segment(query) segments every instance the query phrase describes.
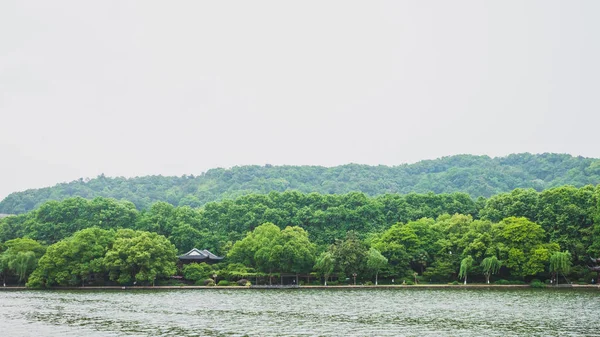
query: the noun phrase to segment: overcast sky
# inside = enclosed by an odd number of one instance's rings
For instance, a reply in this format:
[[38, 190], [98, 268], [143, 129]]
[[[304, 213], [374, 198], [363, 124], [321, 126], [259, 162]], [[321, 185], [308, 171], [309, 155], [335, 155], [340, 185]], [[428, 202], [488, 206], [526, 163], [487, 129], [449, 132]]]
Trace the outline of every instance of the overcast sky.
[[395, 165], [463, 153], [501, 156], [518, 152], [556, 152], [600, 158], [600, 1], [522, 1], [396, 1], [93, 1], [1, 0], [0, 5], [0, 198], [17, 191], [103, 174], [121, 176], [198, 174], [211, 168], [251, 164], [336, 165], [350, 163]]

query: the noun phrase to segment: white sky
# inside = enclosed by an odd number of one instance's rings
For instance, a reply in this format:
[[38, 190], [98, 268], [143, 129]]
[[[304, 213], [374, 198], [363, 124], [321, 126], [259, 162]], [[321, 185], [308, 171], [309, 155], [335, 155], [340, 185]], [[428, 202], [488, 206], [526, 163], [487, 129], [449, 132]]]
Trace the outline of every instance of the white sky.
[[0, 199], [11, 192], [99, 175], [120, 176], [198, 174], [211, 168], [250, 164], [303, 164], [332, 166], [351, 162], [393, 165], [461, 153], [501, 155], [518, 152], [556, 152], [600, 158], [598, 127], [600, 123], [600, 1], [522, 1], [423, 1], [115, 1], [1, 0], [0, 5]]

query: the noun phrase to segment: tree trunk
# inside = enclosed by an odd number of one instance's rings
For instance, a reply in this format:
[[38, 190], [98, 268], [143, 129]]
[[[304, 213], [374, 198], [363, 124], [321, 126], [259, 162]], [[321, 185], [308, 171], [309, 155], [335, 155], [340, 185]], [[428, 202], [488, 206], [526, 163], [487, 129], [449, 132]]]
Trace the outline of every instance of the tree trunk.
[[484, 274], [486, 278], [486, 283], [489, 284], [490, 282], [489, 283], [490, 275], [491, 274], [486, 274], [488, 273]]
[[299, 277], [297, 273], [296, 276], [296, 286], [299, 286]]
[[464, 285], [468, 284], [467, 283], [467, 274], [465, 273]]
[[376, 272], [376, 276], [375, 283], [376, 287], [378, 284], [378, 272]]
[[325, 280], [324, 285], [327, 286], [328, 275], [325, 275]]

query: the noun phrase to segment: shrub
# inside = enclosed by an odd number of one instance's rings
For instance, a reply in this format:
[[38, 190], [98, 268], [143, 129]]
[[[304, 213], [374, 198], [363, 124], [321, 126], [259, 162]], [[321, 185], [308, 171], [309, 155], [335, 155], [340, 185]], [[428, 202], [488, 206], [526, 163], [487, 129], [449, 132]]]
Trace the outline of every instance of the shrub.
[[248, 286], [250, 282], [246, 279], [241, 279], [236, 282], [236, 284], [239, 286]]
[[212, 267], [205, 263], [192, 263], [184, 266], [183, 268], [183, 272], [185, 279], [195, 281], [204, 280], [210, 277], [214, 272], [212, 269]]
[[183, 282], [179, 280], [171, 279], [167, 279], [169, 280], [157, 280], [155, 284], [158, 286], [184, 286], [187, 285]]
[[544, 288], [547, 286], [542, 282], [539, 280], [535, 279], [530, 283], [530, 287], [535, 288]]
[[414, 285], [414, 282], [411, 280], [406, 280], [404, 284], [407, 285]]
[[333, 285], [331, 286], [339, 285], [339, 281], [330, 281], [329, 283], [328, 281], [328, 285]]
[[527, 284], [523, 281], [519, 280], [507, 280], [501, 279], [494, 282], [494, 283], [498, 285], [523, 285]]
[[363, 284], [367, 286], [371, 286], [374, 284], [372, 283], [374, 282], [368, 281]]
[[456, 281], [454, 281], [449, 284], [455, 285], [459, 285], [459, 282], [455, 280]]
[[[207, 279], [203, 281], [203, 285], [206, 286], [215, 286], [215, 283], [213, 279]], [[199, 280], [198, 282], [200, 282]]]
[[226, 280], [220, 280], [217, 285], [220, 286], [229, 286], [230, 284], [230, 282]]

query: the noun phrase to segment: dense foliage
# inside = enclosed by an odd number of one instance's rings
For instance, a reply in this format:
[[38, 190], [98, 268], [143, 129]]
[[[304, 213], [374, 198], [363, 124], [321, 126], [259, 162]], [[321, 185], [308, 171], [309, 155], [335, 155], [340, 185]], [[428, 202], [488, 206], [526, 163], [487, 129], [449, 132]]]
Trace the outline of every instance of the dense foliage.
[[[165, 202], [158, 202], [140, 211], [130, 202], [101, 198], [90, 200], [78, 198], [46, 202], [34, 211], [0, 219], [0, 271], [8, 283], [15, 284], [28, 280], [31, 286], [91, 284], [130, 284], [134, 282], [149, 284], [178, 272], [195, 282], [215, 282], [209, 276], [217, 274], [223, 283], [261, 277], [266, 282], [277, 281], [277, 275], [290, 274], [322, 277], [337, 282], [357, 278], [359, 282], [398, 279], [407, 282], [450, 282], [468, 278], [469, 282], [484, 282], [499, 278], [520, 281], [557, 278], [589, 281], [593, 276], [586, 267], [590, 256], [600, 257], [600, 186], [562, 186], [538, 192], [532, 189], [520, 189], [475, 201], [463, 193], [441, 194], [388, 194], [372, 197], [356, 192], [338, 195], [292, 192], [246, 195], [235, 199], [209, 203], [199, 208], [177, 207]], [[210, 266], [175, 268], [176, 256], [193, 248], [210, 249], [215, 254], [228, 256], [224, 263]]]
[[39, 260], [37, 268], [30, 278], [27, 285], [36, 287], [60, 285], [84, 285], [91, 280], [101, 284], [109, 280], [122, 284], [130, 284], [134, 282], [140, 282], [153, 283], [157, 277], [172, 276], [176, 271], [176, 256], [174, 246], [164, 237], [155, 233], [135, 231], [129, 229], [113, 230], [105, 230], [95, 227], [79, 231], [72, 236], [49, 246], [47, 251]]
[[158, 201], [164, 201], [172, 205], [197, 207], [212, 201], [229, 199], [248, 194], [266, 194], [272, 191], [296, 190], [305, 193], [316, 192], [322, 194], [340, 194], [357, 191], [373, 196], [389, 193], [443, 193], [464, 192], [475, 198], [480, 196], [487, 197], [518, 188], [532, 188], [538, 191], [567, 184], [578, 187], [600, 183], [600, 160], [578, 157], [562, 154], [548, 154], [534, 155], [525, 153], [493, 158], [486, 156], [460, 155], [392, 167], [350, 164], [329, 168], [314, 166], [244, 166], [227, 169], [212, 169], [200, 175], [175, 177], [151, 176], [131, 178], [109, 178], [102, 175], [94, 179], [83, 179], [50, 187], [13, 193], [0, 202], [0, 213], [21, 214], [36, 208], [48, 200], [59, 200], [79, 196], [85, 198], [105, 197], [131, 201], [140, 209], [144, 209]]

